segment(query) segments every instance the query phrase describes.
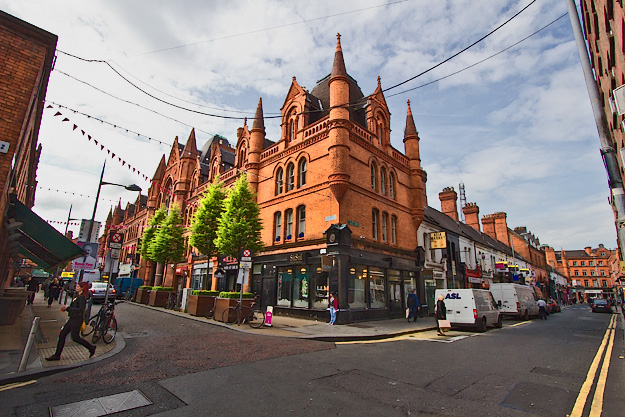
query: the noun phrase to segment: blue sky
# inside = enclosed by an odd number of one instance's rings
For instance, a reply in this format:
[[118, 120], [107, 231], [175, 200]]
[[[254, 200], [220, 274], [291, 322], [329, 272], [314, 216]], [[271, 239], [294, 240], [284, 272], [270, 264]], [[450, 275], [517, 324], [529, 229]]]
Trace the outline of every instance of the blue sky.
[[[83, 58], [105, 60], [122, 75], [154, 96], [186, 108], [222, 115], [251, 118], [261, 96], [266, 117], [278, 114], [293, 77], [310, 91], [331, 69], [337, 31], [341, 33], [346, 69], [367, 95], [375, 90], [378, 76], [386, 89], [433, 67], [493, 30], [532, 1], [411, 0], [386, 2], [379, 0], [298, 2], [282, 1], [97, 1], [86, 2], [29, 0], [20, 2], [0, 0], [0, 9], [59, 36], [58, 50]], [[410, 82], [385, 92], [392, 116], [391, 144], [402, 151], [407, 99], [411, 105], [420, 138], [422, 164], [428, 175], [428, 204], [440, 210], [438, 194], [444, 187], [465, 184], [467, 202], [477, 202], [481, 215], [502, 211], [507, 213], [509, 227], [525, 226], [544, 243], [559, 249], [577, 249], [602, 243], [611, 249], [617, 245], [613, 217], [608, 201], [609, 189], [599, 151], [599, 142], [565, 5], [562, 0], [537, 0], [509, 23], [467, 51]], [[162, 154], [168, 155], [174, 136], [185, 142], [193, 125], [200, 146], [213, 134], [219, 134], [234, 142], [241, 120], [211, 117], [175, 108], [147, 96], [117, 75], [104, 63], [89, 63], [59, 52], [48, 90], [47, 100], [91, 116], [87, 117], [59, 107], [45, 110], [40, 136], [43, 151], [39, 168], [35, 211], [47, 220], [64, 221], [72, 204], [72, 218], [90, 218], [102, 164], [108, 155], [79, 133], [81, 129], [151, 178]], [[127, 184], [136, 183], [147, 190], [149, 183], [109, 156], [104, 181]], [[121, 192], [123, 206], [137, 196], [116, 187], [104, 186], [96, 219], [103, 220]], [[550, 26], [514, 47], [464, 71], [421, 88], [417, 87], [464, 69], [499, 52], [555, 21]], [[268, 118], [265, 123], [269, 140], [279, 139], [279, 121]], [[58, 110], [80, 128], [73, 132], [70, 122], [61, 123]], [[81, 193], [92, 197], [69, 196], [64, 191]], [[143, 136], [167, 143], [162, 145]]]

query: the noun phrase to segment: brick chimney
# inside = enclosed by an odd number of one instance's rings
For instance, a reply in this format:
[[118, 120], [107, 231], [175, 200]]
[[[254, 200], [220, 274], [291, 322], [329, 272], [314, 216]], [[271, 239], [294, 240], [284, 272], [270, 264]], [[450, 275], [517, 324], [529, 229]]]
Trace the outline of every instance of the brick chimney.
[[479, 207], [473, 202], [466, 204], [462, 209], [463, 213], [465, 217], [465, 223], [470, 226], [474, 228], [475, 230], [480, 231], [479, 212]]
[[510, 246], [509, 238], [508, 233], [507, 220], [506, 222], [507, 214], [504, 212], [497, 212], [492, 215], [495, 220], [495, 232], [498, 240], [508, 246]]
[[495, 231], [495, 219], [492, 214], [490, 214], [482, 217], [482, 222], [483, 232], [488, 235], [492, 238], [496, 240], [497, 239]]
[[441, 202], [441, 211], [452, 218], [456, 221], [460, 220], [459, 219], [457, 207], [457, 193], [455, 192], [453, 187], [447, 187], [442, 190], [439, 194], [439, 198]]

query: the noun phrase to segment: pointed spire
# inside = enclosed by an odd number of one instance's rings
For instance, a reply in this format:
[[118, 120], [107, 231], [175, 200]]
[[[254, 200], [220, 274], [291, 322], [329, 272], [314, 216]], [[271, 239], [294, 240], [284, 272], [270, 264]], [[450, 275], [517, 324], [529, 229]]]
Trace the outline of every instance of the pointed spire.
[[381, 78], [378, 74], [377, 81], [377, 86], [380, 90], [381, 86]]
[[418, 132], [417, 132], [412, 113], [410, 105], [410, 100], [408, 100], [407, 103], [407, 108], [408, 106], [407, 113], [406, 124], [404, 133], [404, 137], [405, 139], [409, 137], [410, 136], [417, 136], [418, 138]]
[[338, 76], [347, 76], [347, 74], [343, 57], [340, 40], [341, 35], [337, 33], [337, 43], [333, 65], [331, 74], [331, 78]]
[[265, 130], [262, 103], [262, 96], [259, 100], [254, 120], [252, 125], [252, 129], [255, 130], [255, 129], [259, 129], [263, 131]]
[[161, 180], [163, 177], [165, 172], [166, 164], [165, 155], [163, 155], [161, 159], [153, 177], [153, 180]]
[[181, 158], [182, 157], [191, 157], [189, 158], [197, 157], [197, 149], [195, 133], [195, 129], [193, 127], [192, 130], [183, 150]]
[[244, 128], [247, 127], [247, 117], [245, 117], [244, 120]]

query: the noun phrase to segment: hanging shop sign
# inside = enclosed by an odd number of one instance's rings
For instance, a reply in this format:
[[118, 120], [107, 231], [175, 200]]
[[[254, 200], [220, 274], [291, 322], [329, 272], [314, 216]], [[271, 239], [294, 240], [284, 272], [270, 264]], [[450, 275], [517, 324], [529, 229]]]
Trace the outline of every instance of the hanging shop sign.
[[447, 247], [446, 244], [446, 232], [433, 232], [429, 234], [430, 236], [431, 249], [443, 249]]

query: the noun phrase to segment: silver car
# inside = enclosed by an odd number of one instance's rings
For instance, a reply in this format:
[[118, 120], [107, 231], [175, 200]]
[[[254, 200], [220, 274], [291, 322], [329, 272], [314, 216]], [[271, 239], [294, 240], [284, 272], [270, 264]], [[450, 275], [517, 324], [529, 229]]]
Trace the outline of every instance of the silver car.
[[[94, 303], [99, 302], [103, 303], [105, 298], [106, 288], [107, 282], [93, 282], [89, 290], [91, 298], [92, 298]], [[116, 296], [116, 292], [113, 285], [109, 284], [109, 290], [108, 299], [111, 301], [115, 301]]]

